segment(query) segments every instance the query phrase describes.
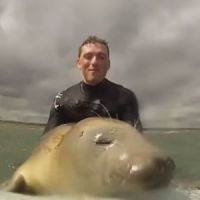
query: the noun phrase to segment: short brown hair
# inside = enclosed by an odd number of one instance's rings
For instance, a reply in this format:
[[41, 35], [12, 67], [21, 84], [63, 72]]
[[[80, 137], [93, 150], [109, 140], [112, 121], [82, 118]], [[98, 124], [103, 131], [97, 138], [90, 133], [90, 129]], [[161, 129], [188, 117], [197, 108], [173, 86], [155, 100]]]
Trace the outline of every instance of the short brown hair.
[[93, 43], [99, 43], [105, 45], [106, 49], [107, 47], [108, 56], [108, 58], [110, 53], [109, 52], [109, 47], [107, 41], [96, 36], [88, 36], [90, 37], [86, 38], [80, 46], [78, 52], [78, 57], [80, 57], [82, 51], [82, 47], [86, 44]]

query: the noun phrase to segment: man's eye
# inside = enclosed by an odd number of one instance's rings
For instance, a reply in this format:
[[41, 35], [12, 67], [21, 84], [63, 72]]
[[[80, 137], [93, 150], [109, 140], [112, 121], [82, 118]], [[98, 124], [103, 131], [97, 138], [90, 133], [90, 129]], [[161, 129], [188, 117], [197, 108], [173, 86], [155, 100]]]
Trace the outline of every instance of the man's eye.
[[93, 55], [91, 54], [86, 54], [85, 53], [84, 58], [89, 60], [92, 59]]
[[99, 59], [104, 60], [106, 59], [106, 56], [103, 54], [99, 54], [98, 57]]

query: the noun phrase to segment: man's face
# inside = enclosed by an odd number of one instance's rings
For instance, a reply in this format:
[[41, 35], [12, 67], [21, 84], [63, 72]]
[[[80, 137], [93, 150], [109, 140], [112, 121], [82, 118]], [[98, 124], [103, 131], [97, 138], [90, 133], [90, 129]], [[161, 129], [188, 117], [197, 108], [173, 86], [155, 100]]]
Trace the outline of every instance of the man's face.
[[110, 66], [109, 60], [108, 51], [105, 45], [104, 44], [96, 43], [89, 43], [82, 46], [82, 50], [80, 56], [77, 61], [77, 67], [81, 70], [83, 77], [83, 81], [87, 84], [91, 85], [95, 85], [101, 82], [104, 78]]

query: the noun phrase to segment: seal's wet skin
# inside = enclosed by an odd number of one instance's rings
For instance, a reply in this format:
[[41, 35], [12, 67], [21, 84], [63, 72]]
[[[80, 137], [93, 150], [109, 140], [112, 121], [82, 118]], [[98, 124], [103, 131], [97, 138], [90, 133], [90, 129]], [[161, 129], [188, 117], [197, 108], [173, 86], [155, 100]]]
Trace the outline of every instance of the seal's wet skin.
[[75, 124], [63, 125], [57, 127], [44, 136], [40, 144], [36, 148], [28, 160], [17, 169], [10, 181], [6, 189], [8, 191], [32, 194], [77, 194], [106, 195], [115, 195], [124, 193], [128, 193], [140, 190], [156, 188], [161, 186], [165, 186], [169, 183], [174, 171], [175, 167], [173, 160], [165, 155], [157, 148], [153, 145], [142, 135], [134, 128], [130, 125], [124, 122], [117, 120], [105, 118], [87, 118]]

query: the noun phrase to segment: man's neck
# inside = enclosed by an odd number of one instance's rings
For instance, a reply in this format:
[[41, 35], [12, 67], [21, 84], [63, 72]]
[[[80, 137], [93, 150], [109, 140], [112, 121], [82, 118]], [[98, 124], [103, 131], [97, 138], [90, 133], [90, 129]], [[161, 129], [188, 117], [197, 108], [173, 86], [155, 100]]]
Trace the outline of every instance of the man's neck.
[[90, 87], [90, 86], [93, 87], [100, 85], [105, 82], [106, 79], [104, 78], [102, 81], [95, 83], [88, 82], [84, 80], [81, 81], [86, 85]]

